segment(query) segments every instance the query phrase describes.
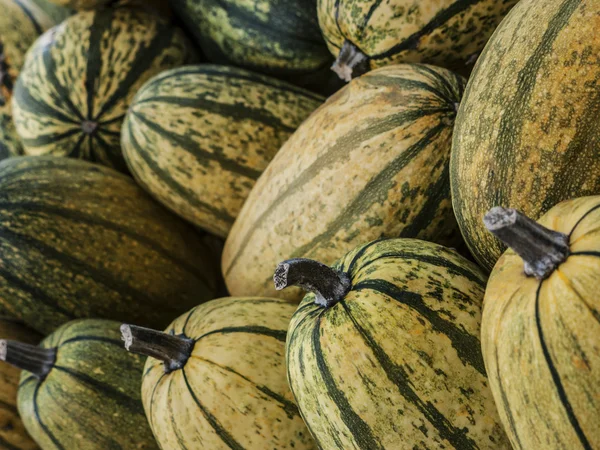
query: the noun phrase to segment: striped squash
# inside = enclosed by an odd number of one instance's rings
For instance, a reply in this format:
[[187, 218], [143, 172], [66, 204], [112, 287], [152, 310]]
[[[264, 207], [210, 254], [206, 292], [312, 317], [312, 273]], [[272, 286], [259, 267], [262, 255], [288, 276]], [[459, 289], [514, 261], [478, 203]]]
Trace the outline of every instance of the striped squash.
[[143, 359], [124, 350], [120, 338], [119, 323], [105, 320], [84, 319], [70, 322], [62, 326], [36, 346], [16, 341], [0, 341], [0, 358], [22, 369], [18, 393], [18, 409], [27, 430], [44, 450], [159, 450], [146, 421], [140, 396], [143, 365]]
[[12, 119], [11, 100], [14, 84], [24, 61], [27, 50], [43, 32], [58, 23], [70, 14], [69, 10], [48, 4], [43, 0], [0, 0], [0, 49], [0, 159], [4, 159], [10, 156], [21, 154], [22, 150]]
[[118, 7], [92, 12], [81, 12], [71, 17], [39, 38], [29, 52], [15, 88], [13, 102], [15, 126], [28, 155], [68, 156], [98, 162], [122, 171], [127, 171], [120, 147], [120, 131], [123, 119], [132, 98], [144, 82], [161, 71], [193, 61], [195, 55], [182, 32], [154, 14], [134, 8]]
[[[0, 362], [0, 449], [7, 450], [35, 450], [39, 448], [26, 431], [17, 410], [17, 390], [19, 382], [20, 370], [3, 362]], [[42, 337], [19, 322], [9, 318], [0, 316], [0, 339], [5, 339], [16, 340], [30, 344], [36, 344], [40, 341]]]
[[593, 88], [600, 80], [600, 61], [591, 56], [600, 52], [600, 2], [587, 0], [522, 0], [510, 13], [489, 42], [477, 65], [469, 82], [456, 121], [450, 169], [453, 205], [460, 228], [473, 255], [484, 269], [490, 271], [506, 247], [487, 232], [481, 220], [486, 211], [495, 206], [514, 207], [535, 220], [560, 201], [580, 196], [600, 194], [600, 154], [598, 147], [600, 132], [600, 91]]
[[46, 334], [73, 318], [92, 317], [133, 321], [150, 326], [164, 327], [177, 315], [202, 301], [213, 298], [217, 289], [217, 275], [212, 253], [191, 228], [150, 199], [129, 177], [102, 166], [67, 158], [43, 157], [17, 157], [0, 162], [0, 308], [21, 319], [34, 329]]
[[548, 211], [537, 223], [512, 210], [495, 208], [485, 217], [486, 225], [510, 247], [497, 262], [491, 274], [485, 295], [482, 325], [482, 348], [492, 390], [503, 423], [515, 450], [542, 449], [560, 449], [579, 450], [600, 449], [600, 309], [600, 196], [590, 196], [562, 202]]
[[306, 117], [324, 101], [322, 97], [278, 80], [231, 67], [212, 65], [198, 65], [175, 69], [160, 74], [145, 85], [134, 98], [125, 120], [122, 132], [122, 148], [128, 167], [136, 179], [152, 196], [190, 222], [221, 237], [226, 237], [237, 215], [256, 180], [281, 146]]
[[203, 450], [254, 449], [301, 450], [316, 449], [294, 402], [286, 380], [284, 351], [287, 326], [296, 307], [280, 299], [256, 298], [221, 298], [199, 306], [178, 318], [169, 326], [166, 333], [128, 325], [121, 327], [126, 346], [130, 351], [148, 355], [142, 383], [142, 397], [146, 413], [155, 436], [161, 448], [172, 450]]
[[385, 2], [378, 0], [357, 0], [350, 2], [342, 2], [338, 0], [318, 0], [318, 17], [320, 26], [330, 51], [337, 59], [333, 68], [346, 81], [371, 69], [398, 63], [426, 63], [442, 66], [465, 74], [469, 72], [472, 63], [502, 19], [518, 0], [392, 0]]
[[511, 449], [502, 428], [487, 381], [479, 340], [481, 309], [486, 278], [478, 267], [447, 248], [428, 242], [411, 239], [377, 240], [356, 248], [340, 259], [332, 268], [308, 259], [289, 260], [279, 265], [274, 276], [276, 288], [281, 289], [294, 284], [302, 286], [309, 291], [292, 318], [287, 335], [286, 354], [289, 383], [303, 417], [318, 445], [322, 450], [445, 449]]
[[272, 270], [281, 259], [293, 257], [311, 257], [330, 264], [357, 245], [381, 237], [414, 237], [446, 243], [452, 242], [459, 236], [451, 207], [448, 174], [450, 146], [456, 104], [460, 101], [465, 80], [444, 69], [421, 65], [397, 65], [377, 70], [355, 80], [332, 97], [303, 123], [282, 148], [258, 181], [234, 224], [225, 246], [222, 266], [230, 294], [279, 296], [298, 301], [302, 298], [301, 290], [294, 289], [278, 294], [272, 287]]

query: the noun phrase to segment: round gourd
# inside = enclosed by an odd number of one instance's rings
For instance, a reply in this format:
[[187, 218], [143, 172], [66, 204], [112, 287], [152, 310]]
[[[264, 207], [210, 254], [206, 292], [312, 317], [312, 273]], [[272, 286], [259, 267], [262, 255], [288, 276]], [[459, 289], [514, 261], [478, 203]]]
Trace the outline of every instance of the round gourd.
[[[17, 410], [17, 390], [19, 383], [20, 370], [4, 362], [0, 362], [0, 448], [8, 450], [35, 450], [39, 448], [26, 431]], [[0, 316], [0, 339], [18, 340], [18, 341], [30, 344], [36, 344], [43, 338], [32, 330], [26, 327], [21, 323], [12, 319]]]
[[600, 195], [565, 201], [552, 208], [536, 223], [514, 209], [494, 208], [484, 218], [485, 225], [510, 247], [498, 261], [491, 274], [485, 295], [482, 326], [482, 348], [491, 386], [501, 417], [514, 449], [568, 448], [573, 450], [600, 449], [600, 348], [598, 341], [600, 330]]
[[347, 2], [336, 0], [318, 0], [318, 17], [320, 26], [330, 51], [337, 59], [332, 68], [343, 79], [347, 81], [369, 70], [392, 64], [403, 63], [426, 63], [442, 66], [462, 73], [466, 73], [506, 13], [516, 4], [518, 0], [484, 0], [478, 1], [456, 0], [392, 0], [385, 2], [378, 0], [362, 0]]
[[217, 290], [216, 258], [194, 230], [156, 203], [128, 177], [106, 167], [68, 158], [40, 157], [17, 157], [0, 162], [0, 308], [21, 319], [35, 329], [46, 334], [73, 318], [94, 317], [131, 320], [149, 326], [164, 327], [176, 316], [196, 304], [214, 297]]
[[587, 0], [553, 0], [545, 1], [525, 0], [519, 2], [498, 28], [482, 55], [470, 79], [458, 113], [453, 140], [450, 175], [454, 210], [462, 233], [471, 252], [484, 269], [490, 270], [506, 248], [486, 230], [480, 218], [493, 206], [514, 207], [535, 220], [560, 201], [580, 196], [600, 194], [600, 154], [598, 149], [600, 98], [591, 87], [600, 80], [600, 62], [591, 56], [600, 52], [600, 3]]
[[299, 258], [285, 261], [278, 266], [274, 278], [277, 290], [296, 284], [309, 291], [292, 318], [287, 335], [286, 350], [289, 383], [304, 420], [322, 450], [354, 449], [369, 450], [426, 448], [485, 449], [511, 449], [502, 429], [487, 381], [479, 339], [481, 308], [486, 278], [477, 267], [450, 249], [428, 242], [411, 239], [376, 240], [357, 248], [347, 254], [331, 268], [313, 260]]
[[122, 132], [122, 147], [128, 167], [138, 182], [158, 201], [195, 225], [222, 237], [226, 237], [246, 198], [257, 179], [281, 146], [306, 117], [324, 101], [322, 97], [276, 79], [236, 68], [209, 64], [183, 67], [162, 73], [147, 83], [136, 95], [127, 113]]
[[81, 12], [71, 17], [39, 38], [29, 52], [15, 88], [13, 100], [14, 120], [26, 154], [65, 156], [90, 160], [123, 171], [127, 171], [120, 147], [120, 132], [123, 119], [132, 98], [145, 81], [160, 72], [195, 60], [192, 48], [182, 32], [153, 13], [125, 6], [90, 12]]
[[232, 295], [282, 296], [300, 302], [303, 293], [298, 288], [277, 294], [272, 285], [272, 271], [279, 261], [292, 257], [311, 257], [330, 264], [357, 245], [381, 237], [415, 237], [454, 245], [458, 232], [451, 206], [448, 173], [451, 138], [456, 105], [460, 100], [465, 82], [462, 78], [444, 69], [423, 65], [397, 65], [377, 70], [351, 82], [311, 115], [286, 142], [257, 182], [244, 205], [228, 237], [223, 255], [223, 269], [228, 289]]
[[129, 353], [123, 349], [119, 331], [119, 323], [103, 320], [86, 319], [69, 322], [58, 329], [36, 346], [13, 340], [0, 340], [0, 359], [22, 369], [18, 393], [18, 409], [27, 430], [44, 450], [107, 450], [159, 450], [145, 417], [140, 396], [143, 358]]
[[296, 307], [282, 300], [265, 298], [222, 298], [201, 305], [178, 318], [170, 325], [166, 333], [124, 324], [121, 329], [126, 348], [130, 351], [150, 356], [147, 360], [142, 383], [142, 398], [149, 423], [161, 448], [173, 450], [193, 449], [198, 450], [244, 449], [313, 450], [315, 446], [292, 398], [286, 379], [284, 351], [287, 326]]

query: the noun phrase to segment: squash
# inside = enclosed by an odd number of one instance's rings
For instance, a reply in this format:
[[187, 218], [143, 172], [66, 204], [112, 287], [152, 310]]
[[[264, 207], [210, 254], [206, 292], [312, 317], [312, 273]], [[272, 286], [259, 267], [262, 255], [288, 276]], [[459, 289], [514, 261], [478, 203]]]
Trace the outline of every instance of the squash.
[[598, 150], [600, 99], [592, 88], [600, 78], [600, 62], [592, 56], [600, 52], [600, 36], [596, 31], [600, 26], [600, 3], [587, 0], [551, 0], [547, 1], [523, 0], [507, 16], [488, 43], [470, 79], [456, 119], [450, 168], [453, 206], [461, 231], [472, 254], [485, 270], [490, 271], [506, 247], [486, 230], [481, 220], [486, 211], [495, 206], [514, 207], [534, 220], [561, 201], [580, 196], [600, 194], [600, 154]]
[[451, 207], [448, 166], [455, 108], [462, 95], [464, 79], [444, 69], [423, 65], [397, 65], [373, 71], [355, 80], [332, 97], [306, 120], [282, 147], [250, 193], [227, 239], [222, 261], [223, 272], [231, 295], [280, 296], [296, 302], [302, 299], [300, 288], [278, 293], [272, 287], [272, 269], [284, 258], [311, 257], [330, 264], [357, 245], [381, 237], [415, 237], [454, 245], [459, 235]]
[[160, 448], [172, 450], [270, 449], [287, 450], [316, 449], [293, 400], [286, 381], [284, 351], [287, 327], [295, 307], [281, 300], [266, 298], [221, 298], [201, 305], [178, 318], [170, 325], [165, 333], [131, 325], [123, 325], [121, 329], [126, 348], [130, 351], [149, 356], [146, 363], [142, 384], [142, 397], [147, 416]]
[[350, 251], [331, 267], [309, 259], [298, 258], [285, 261], [277, 267], [274, 277], [276, 289], [282, 289], [294, 285], [303, 287], [308, 293], [292, 317], [286, 341], [286, 358], [291, 389], [304, 419], [319, 447], [324, 450], [351, 449], [371, 450], [376, 449], [449, 448], [466, 449], [511, 449], [502, 429], [487, 381], [479, 339], [481, 308], [486, 278], [479, 268], [450, 249], [428, 242], [412, 239], [375, 240]]
[[17, 157], [0, 162], [0, 308], [21, 319], [34, 329], [46, 334], [73, 318], [93, 317], [131, 320], [149, 326], [166, 326], [172, 318], [200, 302], [213, 298], [217, 290], [216, 258], [194, 230], [154, 202], [128, 177], [105, 167], [74, 159], [50, 157]]
[[29, 52], [15, 87], [13, 102], [13, 114], [16, 128], [27, 155], [53, 155], [87, 159], [123, 171], [127, 171], [120, 147], [120, 132], [123, 119], [132, 98], [145, 81], [162, 71], [195, 61], [195, 56], [190, 44], [181, 31], [152, 13], [124, 6], [91, 12], [81, 12], [71, 17], [39, 38]]
[[70, 322], [59, 328], [36, 346], [13, 340], [0, 340], [0, 359], [22, 369], [18, 393], [18, 409], [27, 430], [43, 449], [71, 450], [142, 449], [158, 449], [146, 420], [140, 396], [143, 359], [124, 350], [121, 343], [118, 323], [104, 320], [85, 319]]
[[[12, 366], [2, 362], [0, 365], [0, 448], [8, 450], [35, 450], [39, 448], [26, 431], [17, 410], [17, 392], [20, 371]], [[26, 327], [21, 323], [10, 318], [0, 316], [0, 339], [5, 339], [18, 340], [25, 343], [36, 344], [43, 338], [35, 332]]]
[[318, 17], [320, 26], [330, 51], [337, 59], [332, 68], [343, 79], [347, 81], [372, 69], [399, 63], [426, 63], [445, 67], [465, 75], [495, 29], [517, 0], [485, 0], [477, 1], [455, 0], [432, 1], [392, 0], [385, 2], [378, 0], [362, 0], [347, 2], [336, 0], [318, 0]]
[[171, 15], [170, 9], [168, 4], [168, 0], [47, 0], [59, 6], [71, 8], [78, 10], [91, 10], [124, 5], [151, 10], [164, 14], [168, 17]]
[[23, 153], [12, 119], [11, 100], [14, 85], [25, 58], [25, 53], [38, 37], [42, 33], [71, 14], [69, 10], [48, 4], [43, 0], [0, 0], [0, 9], [2, 13], [0, 17], [0, 160]]
[[322, 97], [273, 78], [230, 67], [206, 64], [180, 68], [162, 73], [144, 85], [133, 100], [126, 117], [122, 132], [122, 148], [129, 169], [138, 182], [158, 201], [195, 225], [219, 236], [226, 237], [242, 205], [255, 182], [280, 147], [307, 116], [324, 101]]
[[548, 211], [537, 223], [514, 209], [494, 208], [484, 218], [485, 226], [510, 247], [499, 260], [492, 271], [485, 295], [482, 328], [482, 348], [491, 386], [501, 417], [514, 449], [568, 448], [574, 450], [600, 448], [600, 347], [597, 342], [600, 331], [600, 295], [598, 291], [600, 276], [600, 196], [590, 196], [562, 202]]

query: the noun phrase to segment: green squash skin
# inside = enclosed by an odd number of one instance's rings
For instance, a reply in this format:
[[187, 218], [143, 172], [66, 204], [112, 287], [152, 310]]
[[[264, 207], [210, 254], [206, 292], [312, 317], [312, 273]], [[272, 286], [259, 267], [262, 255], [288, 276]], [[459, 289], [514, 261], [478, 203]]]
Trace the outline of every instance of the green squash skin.
[[44, 450], [83, 450], [128, 449], [153, 450], [158, 448], [146, 419], [141, 399], [141, 382], [145, 358], [127, 352], [120, 337], [120, 322], [87, 319], [68, 322], [42, 341], [41, 348], [58, 348], [56, 363], [43, 381], [27, 371], [22, 371], [18, 394], [18, 409], [27, 430]]
[[0, 162], [0, 261], [0, 310], [4, 309], [38, 331], [46, 334], [70, 320], [88, 317], [127, 321], [157, 328], [166, 326], [177, 315], [204, 301], [215, 297], [218, 287], [218, 265], [212, 249], [202, 241], [202, 235], [155, 202], [127, 176], [105, 167], [74, 159], [53, 157], [17, 157]]

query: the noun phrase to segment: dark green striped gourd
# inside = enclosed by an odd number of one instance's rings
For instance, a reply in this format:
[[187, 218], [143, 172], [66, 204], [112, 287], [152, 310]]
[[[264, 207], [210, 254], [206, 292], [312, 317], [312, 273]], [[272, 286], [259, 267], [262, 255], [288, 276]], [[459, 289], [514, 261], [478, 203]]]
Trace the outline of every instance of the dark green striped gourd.
[[281, 260], [292, 257], [310, 257], [330, 264], [357, 245], [381, 237], [416, 237], [441, 243], [455, 243], [459, 236], [451, 207], [448, 168], [453, 122], [465, 82], [463, 78], [444, 69], [431, 66], [406, 64], [381, 68], [355, 80], [330, 98], [304, 122], [283, 146], [258, 181], [244, 205], [228, 237], [223, 254], [223, 271], [229, 292], [233, 295], [281, 296], [299, 302], [303, 295], [299, 289], [291, 289], [281, 293], [274, 291], [271, 280], [273, 267]]
[[156, 203], [128, 177], [106, 167], [68, 158], [48, 157], [18, 157], [5, 160], [0, 165], [0, 306], [35, 329], [46, 334], [73, 318], [94, 317], [134, 321], [149, 326], [164, 327], [176, 316], [203, 301], [214, 297], [217, 290], [216, 258], [194, 230]]
[[91, 12], [81, 12], [71, 17], [39, 38], [28, 54], [20, 76], [15, 87], [13, 102], [15, 124], [26, 153], [32, 155], [53, 155], [87, 159], [124, 171], [126, 167], [120, 148], [120, 132], [123, 119], [132, 98], [144, 82], [161, 71], [195, 61], [193, 50], [182, 32], [155, 14], [131, 7], [122, 6]]
[[128, 167], [136, 179], [152, 196], [190, 222], [221, 237], [226, 237], [237, 215], [256, 180], [282, 145], [306, 117], [324, 101], [322, 97], [276, 79], [232, 67], [212, 65], [198, 65], [174, 69], [161, 74], [151, 80], [138, 92], [129, 109], [122, 131], [122, 147]]
[[503, 431], [488, 384], [479, 340], [481, 313], [486, 277], [479, 268], [450, 249], [428, 242], [412, 239], [377, 240], [358, 247], [330, 267], [309, 259], [289, 259], [277, 267], [274, 277], [276, 289], [298, 285], [309, 291], [292, 318], [287, 336], [286, 353], [289, 382], [302, 416], [320, 448], [324, 450], [475, 449], [511, 449]]
[[14, 341], [0, 341], [0, 358], [22, 369], [18, 393], [18, 409], [27, 430], [44, 450], [159, 450], [145, 417], [141, 397], [141, 382], [144, 362], [143, 358], [125, 351], [120, 338], [119, 323], [105, 320], [86, 319], [69, 322], [43, 340], [38, 347]]

